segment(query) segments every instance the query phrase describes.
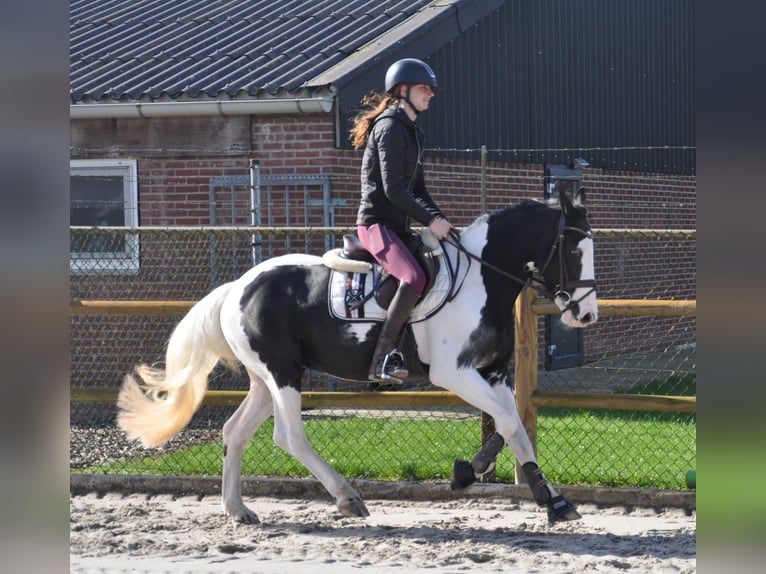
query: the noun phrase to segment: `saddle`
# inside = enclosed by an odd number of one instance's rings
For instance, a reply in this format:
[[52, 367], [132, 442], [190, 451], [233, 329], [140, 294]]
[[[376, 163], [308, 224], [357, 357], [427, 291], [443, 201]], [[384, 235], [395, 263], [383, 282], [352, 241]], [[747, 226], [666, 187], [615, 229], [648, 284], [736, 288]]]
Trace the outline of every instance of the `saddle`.
[[[343, 247], [326, 252], [323, 256], [323, 264], [332, 269], [350, 273], [371, 274], [378, 265], [374, 257], [363, 246], [356, 235], [347, 234], [343, 236]], [[426, 275], [426, 283], [425, 288], [418, 302], [422, 301], [434, 286], [439, 269], [439, 261], [438, 257], [442, 252], [440, 243], [430, 230], [426, 228], [422, 235], [412, 234], [403, 238], [407, 247], [414, 256]], [[397, 290], [398, 286], [397, 280], [386, 271], [382, 270], [373, 289], [374, 299], [382, 309], [387, 309]]]

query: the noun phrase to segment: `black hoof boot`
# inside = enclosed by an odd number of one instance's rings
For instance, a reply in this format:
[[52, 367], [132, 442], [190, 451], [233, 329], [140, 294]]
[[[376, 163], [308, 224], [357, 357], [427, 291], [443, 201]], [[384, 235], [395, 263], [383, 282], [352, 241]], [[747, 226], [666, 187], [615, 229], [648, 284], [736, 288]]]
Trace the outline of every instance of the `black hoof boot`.
[[548, 519], [550, 524], [557, 522], [577, 520], [582, 518], [573, 505], [566, 499], [560, 495], [553, 498], [547, 503], [548, 513]]
[[471, 462], [465, 460], [457, 459], [454, 463], [450, 486], [452, 490], [461, 490], [466, 488], [476, 481], [475, 473]]

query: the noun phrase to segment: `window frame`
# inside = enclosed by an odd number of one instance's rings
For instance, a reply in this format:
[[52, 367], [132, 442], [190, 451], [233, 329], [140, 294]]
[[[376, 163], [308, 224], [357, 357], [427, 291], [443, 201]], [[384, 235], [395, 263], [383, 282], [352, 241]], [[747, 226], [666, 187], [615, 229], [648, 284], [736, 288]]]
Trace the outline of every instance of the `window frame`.
[[[95, 175], [120, 176], [123, 180], [123, 206], [125, 227], [134, 228], [139, 226], [138, 209], [138, 186], [137, 161], [130, 159], [94, 159], [80, 160], [70, 159], [70, 176], [91, 174]], [[104, 273], [127, 274], [137, 273], [140, 269], [139, 235], [135, 233], [125, 233], [125, 250], [95, 253], [73, 253], [70, 249], [70, 273], [79, 275]]]

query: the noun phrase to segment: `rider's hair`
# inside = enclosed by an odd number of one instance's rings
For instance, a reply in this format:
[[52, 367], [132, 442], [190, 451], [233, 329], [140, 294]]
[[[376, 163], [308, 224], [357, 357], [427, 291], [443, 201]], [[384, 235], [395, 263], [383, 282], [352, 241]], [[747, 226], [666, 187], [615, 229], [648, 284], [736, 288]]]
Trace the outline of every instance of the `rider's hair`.
[[361, 102], [362, 107], [353, 120], [353, 124], [349, 132], [349, 137], [354, 148], [358, 149], [364, 146], [376, 118], [389, 107], [398, 103], [401, 98], [382, 92], [377, 92], [370, 95], [365, 95]]

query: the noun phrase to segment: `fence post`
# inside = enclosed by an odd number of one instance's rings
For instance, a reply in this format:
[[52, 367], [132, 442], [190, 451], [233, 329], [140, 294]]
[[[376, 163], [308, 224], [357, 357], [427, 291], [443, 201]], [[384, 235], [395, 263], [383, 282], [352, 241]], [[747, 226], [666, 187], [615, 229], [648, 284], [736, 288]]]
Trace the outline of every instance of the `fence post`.
[[[519, 295], [515, 303], [514, 315], [515, 325], [515, 392], [517, 408], [523, 425], [531, 441], [535, 454], [537, 453], [537, 410], [532, 401], [532, 396], [537, 387], [538, 339], [538, 315], [532, 311], [532, 303], [536, 297], [536, 291], [526, 286]], [[515, 460], [515, 483], [520, 484], [525, 482], [520, 462]]]

